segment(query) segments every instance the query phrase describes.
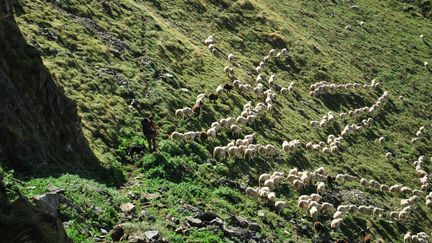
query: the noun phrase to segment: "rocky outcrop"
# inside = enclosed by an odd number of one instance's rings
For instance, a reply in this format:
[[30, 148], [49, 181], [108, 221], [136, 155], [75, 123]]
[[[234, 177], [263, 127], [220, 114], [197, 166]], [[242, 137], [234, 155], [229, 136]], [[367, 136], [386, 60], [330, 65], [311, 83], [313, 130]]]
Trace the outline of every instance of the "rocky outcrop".
[[[0, 57], [0, 118], [0, 161], [5, 161], [7, 165], [17, 170], [22, 170], [26, 171], [47, 168], [54, 164], [58, 165], [76, 163], [76, 161], [95, 161], [82, 133], [80, 120], [77, 114], [77, 109], [75, 103], [65, 96], [63, 89], [58, 86], [44, 66], [38, 51], [26, 42], [11, 14], [13, 14], [12, 7], [9, 1], [2, 0], [0, 4], [0, 44], [1, 48]], [[14, 1], [14, 5], [19, 4]]]

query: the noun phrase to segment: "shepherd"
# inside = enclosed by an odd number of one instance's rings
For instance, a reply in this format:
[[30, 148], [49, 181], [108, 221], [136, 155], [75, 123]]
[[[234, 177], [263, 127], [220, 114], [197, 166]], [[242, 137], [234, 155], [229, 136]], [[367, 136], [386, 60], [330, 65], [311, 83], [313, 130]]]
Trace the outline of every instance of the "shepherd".
[[144, 118], [141, 122], [143, 133], [147, 140], [149, 145], [149, 149], [152, 151], [155, 151], [157, 146], [157, 139], [158, 131], [157, 126], [151, 115], [149, 118]]

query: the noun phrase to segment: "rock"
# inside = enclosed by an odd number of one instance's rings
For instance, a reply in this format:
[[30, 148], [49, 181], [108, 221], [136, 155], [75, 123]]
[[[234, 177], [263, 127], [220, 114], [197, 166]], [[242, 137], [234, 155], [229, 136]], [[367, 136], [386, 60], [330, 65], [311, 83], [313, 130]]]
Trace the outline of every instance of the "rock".
[[63, 189], [59, 188], [55, 186], [49, 185], [51, 186], [47, 186], [49, 187], [47, 188], [49, 192], [53, 193], [57, 193], [62, 194], [66, 191]]
[[39, 208], [46, 213], [52, 216], [56, 217], [58, 213], [58, 209], [60, 204], [58, 195], [55, 193], [45, 193], [47, 194], [35, 196], [36, 203]]
[[110, 234], [112, 239], [114, 242], [119, 241], [120, 241], [120, 239], [124, 236], [125, 230], [124, 232], [124, 227], [121, 223], [120, 225], [115, 226], [113, 230], [112, 230]]
[[187, 218], [186, 221], [190, 226], [198, 227], [202, 227], [203, 225], [203, 224], [202, 220], [198, 219], [199, 218], [195, 218], [189, 217], [191, 218]]
[[190, 233], [189, 229], [185, 228], [187, 227], [181, 226], [176, 229], [175, 230], [176, 233], [179, 234], [185, 235], [188, 236], [190, 235]]
[[145, 237], [143, 236], [134, 235], [134, 236], [129, 237], [128, 242], [131, 243], [143, 243], [147, 242]]
[[234, 227], [232, 228], [224, 228], [223, 230], [224, 232], [227, 236], [232, 238], [233, 237], [239, 238], [244, 240], [247, 239], [251, 239], [252, 237], [252, 236], [251, 232], [245, 229], [243, 229], [238, 227]]
[[222, 219], [218, 218], [216, 218], [209, 222], [210, 226], [211, 225], [223, 226], [224, 223]]
[[198, 218], [205, 222], [209, 222], [219, 217], [218, 216], [216, 213], [212, 212], [202, 212], [204, 213], [199, 213], [197, 217]]
[[237, 226], [243, 228], [248, 228], [252, 230], [253, 231], [259, 231], [261, 230], [261, 226], [259, 224], [252, 222], [249, 221], [241, 217], [233, 215], [230, 219], [232, 224], [235, 226]]
[[131, 203], [122, 203], [120, 206], [121, 211], [126, 213], [130, 213], [134, 211], [135, 210], [135, 206]]
[[102, 228], [100, 229], [102, 234], [104, 234], [104, 235], [108, 233], [105, 229]]
[[198, 214], [202, 214], [204, 211], [201, 209], [192, 205], [188, 204], [184, 204], [181, 209], [181, 211], [191, 211]]
[[144, 197], [145, 199], [150, 200], [158, 199], [158, 198], [162, 197], [161, 194], [157, 193], [148, 193], [150, 194], [145, 194]]
[[140, 214], [139, 215], [139, 219], [142, 220], [146, 219], [153, 222], [156, 220], [154, 216], [150, 215], [150, 213], [149, 212], [145, 210], [141, 210]]
[[149, 230], [144, 233], [146, 239], [150, 241], [155, 241], [159, 239], [160, 235], [158, 230]]

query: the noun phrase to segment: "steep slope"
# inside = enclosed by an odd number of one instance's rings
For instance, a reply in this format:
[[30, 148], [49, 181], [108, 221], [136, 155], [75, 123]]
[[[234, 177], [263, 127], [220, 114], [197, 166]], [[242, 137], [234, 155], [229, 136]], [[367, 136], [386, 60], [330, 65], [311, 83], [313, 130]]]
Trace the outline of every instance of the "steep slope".
[[[173, 241], [239, 240], [238, 236], [207, 228], [190, 227], [190, 236], [174, 233], [177, 224], [170, 221], [174, 217], [184, 223], [191, 212], [184, 209], [188, 203], [208, 211], [213, 211], [226, 221], [233, 215], [239, 215], [260, 224], [259, 238], [281, 242], [287, 240], [306, 242], [319, 238], [327, 240], [346, 238], [352, 243], [362, 239], [361, 230], [368, 228], [374, 238], [392, 242], [400, 242], [405, 231], [432, 231], [430, 208], [425, 206], [424, 194], [407, 221], [402, 221], [357, 215], [346, 217], [340, 230], [330, 230], [331, 217], [320, 215], [319, 220], [323, 222], [328, 230], [320, 236], [311, 233], [312, 219], [298, 209], [296, 202], [299, 195], [316, 191], [312, 186], [298, 192], [287, 184], [276, 190], [278, 197], [288, 202], [288, 207], [280, 215], [267, 203], [245, 195], [245, 186], [256, 186], [259, 174], [278, 170], [287, 172], [294, 167], [304, 170], [313, 170], [323, 165], [330, 174], [347, 173], [392, 185], [398, 183], [414, 188], [421, 187], [412, 162], [422, 155], [431, 158], [430, 121], [432, 116], [430, 86], [431, 69], [423, 65], [426, 60], [432, 63], [429, 32], [432, 27], [430, 20], [430, 1], [413, 1], [414, 6], [405, 2], [361, 0], [355, 2], [337, 1], [230, 1], [224, 0], [132, 1], [57, 1], [21, 0], [15, 6], [16, 22], [27, 42], [40, 52], [43, 64], [52, 77], [52, 82], [64, 88], [66, 96], [76, 104], [82, 127], [66, 138], [83, 136], [89, 142], [89, 147], [103, 166], [121, 167], [130, 180], [121, 190], [137, 207], [136, 213], [146, 209], [155, 218], [138, 223], [121, 214], [88, 225], [88, 221], [75, 219], [73, 214], [64, 213], [78, 222], [68, 232], [83, 228], [78, 235], [91, 241], [100, 228], [113, 228], [112, 222], [126, 222], [131, 235], [149, 228], [158, 228], [166, 239]], [[391, 96], [384, 109], [375, 115], [373, 125], [365, 131], [345, 137], [340, 152], [332, 156], [304, 149], [292, 154], [283, 153], [275, 157], [261, 156], [250, 161], [239, 158], [218, 161], [211, 159], [212, 148], [229, 143], [234, 137], [224, 129], [215, 140], [206, 142], [179, 143], [167, 140], [172, 131], [206, 131], [211, 123], [227, 116], [238, 117], [247, 101], [263, 102], [265, 98], [236, 91], [224, 94], [214, 103], [205, 102], [200, 116], [182, 120], [174, 118], [175, 109], [193, 106], [197, 94], [213, 92], [217, 86], [237, 79], [255, 86], [256, 67], [271, 48], [288, 48], [287, 58], [267, 64], [263, 72], [267, 78], [273, 73], [277, 75], [277, 83], [284, 87], [295, 81], [295, 92], [287, 96], [277, 96], [272, 112], [260, 117], [253, 126], [242, 126], [244, 135], [255, 132], [259, 143], [281, 147], [282, 142], [298, 139], [304, 142], [326, 140], [329, 134], [340, 134], [346, 123], [359, 123], [361, 119], [339, 121], [325, 129], [313, 129], [308, 122], [319, 119], [330, 111], [337, 113], [373, 104], [387, 90]], [[389, 211], [400, 209], [399, 201], [409, 195], [397, 195], [363, 188], [358, 182], [333, 185], [325, 199], [337, 204], [375, 205]], [[161, 131], [159, 151], [130, 158], [126, 152], [132, 144], [146, 144], [141, 137], [140, 119], [151, 114], [155, 117]], [[341, 84], [350, 82], [369, 83], [374, 78], [381, 83], [381, 88], [373, 91], [363, 90], [321, 95], [316, 98], [309, 95], [309, 86], [321, 80]], [[40, 138], [49, 137], [39, 146], [48, 153], [71, 158], [57, 147], [68, 143], [52, 135], [41, 135], [42, 131], [68, 131], [80, 120], [74, 115], [59, 114], [58, 119], [65, 127], [43, 127], [31, 136]], [[26, 178], [23, 187], [36, 185], [36, 192], [42, 192], [51, 184], [61, 183], [64, 178], [42, 180]], [[213, 56], [202, 42], [211, 34], [215, 35], [218, 54]], [[425, 135], [414, 144], [410, 142], [420, 126], [426, 126]], [[234, 67], [235, 77], [228, 78], [223, 71], [226, 64]], [[16, 130], [29, 130], [23, 123], [11, 121]], [[29, 117], [39, 117], [42, 112], [27, 108]], [[238, 57], [233, 65], [227, 61], [228, 52]], [[95, 170], [98, 177], [107, 178], [106, 171]], [[396, 157], [390, 162], [384, 157], [388, 151]], [[375, 141], [381, 136], [387, 137], [383, 146]], [[129, 106], [133, 100], [140, 102], [136, 108]], [[430, 163], [424, 163], [424, 169], [430, 173]], [[17, 70], [25, 70], [26, 66], [16, 65]], [[400, 102], [399, 96], [404, 96], [407, 102]], [[36, 194], [30, 190], [22, 189], [30, 195]], [[426, 35], [424, 42], [419, 38], [420, 34]], [[7, 93], [4, 97], [21, 97]], [[55, 94], [46, 96], [55, 101]], [[13, 62], [5, 62], [9, 69]], [[80, 156], [75, 161], [85, 161]], [[9, 76], [9, 80], [21, 79]]]

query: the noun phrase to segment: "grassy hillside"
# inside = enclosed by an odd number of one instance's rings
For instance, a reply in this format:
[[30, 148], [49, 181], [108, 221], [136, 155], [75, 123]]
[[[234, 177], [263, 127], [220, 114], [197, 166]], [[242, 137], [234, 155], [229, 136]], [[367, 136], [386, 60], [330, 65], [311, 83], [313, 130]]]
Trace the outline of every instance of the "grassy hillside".
[[[330, 230], [331, 217], [319, 216], [327, 230], [321, 237], [312, 232], [312, 218], [299, 211], [297, 204], [298, 195], [314, 192], [313, 186], [298, 192], [286, 183], [276, 190], [278, 197], [288, 202], [288, 206], [280, 215], [263, 201], [246, 196], [243, 188], [256, 185], [259, 174], [278, 170], [287, 172], [294, 167], [310, 171], [323, 165], [330, 174], [347, 173], [379, 181], [388, 185], [399, 183], [414, 188], [421, 187], [412, 162], [422, 155], [426, 155], [425, 171], [430, 172], [432, 116], [431, 69], [423, 65], [427, 60], [432, 66], [431, 1], [386, 1], [364, 0], [352, 1], [242, 0], [129, 0], [113, 1], [67, 0], [61, 1], [17, 0], [15, 4], [15, 20], [27, 43], [39, 51], [44, 65], [57, 85], [64, 88], [66, 96], [76, 104], [84, 135], [91, 149], [103, 167], [120, 169], [128, 181], [116, 187], [106, 187], [123, 180], [104, 175], [95, 176], [92, 181], [67, 170], [70, 174], [14, 174], [23, 182], [16, 185], [24, 196], [32, 196], [45, 192], [51, 184], [66, 190], [65, 195], [86, 210], [82, 213], [61, 208], [62, 219], [69, 222], [66, 231], [73, 240], [91, 242], [108, 236], [101, 229], [109, 231], [117, 224], [124, 223], [130, 236], [149, 229], [158, 229], [166, 240], [174, 242], [240, 241], [210, 227], [190, 227], [190, 235], [174, 233], [176, 228], [187, 219], [193, 213], [184, 206], [189, 204], [217, 214], [227, 223], [233, 214], [260, 224], [259, 237], [277, 242], [310, 242], [320, 238], [330, 241], [343, 238], [351, 242], [362, 241], [361, 229], [369, 229], [375, 241], [400, 242], [407, 230], [432, 232], [432, 214], [423, 196], [408, 219], [402, 222], [386, 218], [347, 216], [339, 230]], [[288, 57], [267, 65], [262, 73], [267, 77], [274, 72], [277, 76], [277, 83], [285, 87], [295, 81], [295, 91], [292, 95], [276, 97], [273, 112], [259, 118], [253, 126], [243, 126], [243, 135], [257, 132], [257, 143], [281, 146], [282, 142], [298, 139], [304, 142], [325, 140], [329, 134], [339, 134], [346, 124], [340, 121], [326, 129], [315, 129], [308, 124], [312, 120], [318, 120], [329, 111], [337, 113], [373, 104], [384, 91], [389, 91], [390, 99], [371, 127], [344, 139], [340, 153], [328, 155], [303, 149], [292, 155], [284, 153], [273, 158], [259, 157], [250, 161], [238, 158], [216, 161], [211, 158], [211, 152], [215, 146], [225, 145], [234, 138], [224, 129], [215, 140], [208, 142], [176, 143], [167, 138], [174, 131], [205, 131], [212, 122], [228, 116], [238, 117], [246, 101], [264, 102], [263, 98], [252, 94], [245, 95], [235, 91], [221, 96], [216, 103], [205, 102], [200, 116], [182, 120], [174, 119], [174, 109], [193, 106], [198, 93], [213, 92], [217, 86], [237, 79], [255, 86], [255, 68], [271, 48], [288, 48]], [[397, 209], [402, 196], [365, 189], [357, 182], [333, 185], [327, 199], [337, 204], [375, 205], [390, 211]], [[161, 132], [158, 151], [131, 158], [125, 154], [132, 144], [147, 144], [141, 136], [140, 119], [151, 114], [155, 117]], [[315, 98], [309, 95], [309, 86], [321, 80], [341, 84], [350, 82], [369, 83], [374, 78], [381, 83], [380, 89], [322, 95]], [[226, 55], [233, 52], [237, 58], [234, 65], [235, 78], [229, 78], [222, 70], [229, 64]], [[219, 55], [213, 55], [202, 42], [211, 34], [215, 34]], [[137, 206], [133, 217], [119, 213], [120, 203], [130, 202]], [[414, 144], [410, 142], [420, 126], [426, 126], [425, 135]], [[141, 104], [140, 110], [128, 107], [134, 98]], [[390, 162], [385, 159], [386, 152], [392, 152], [396, 158]], [[375, 141], [381, 136], [387, 137], [383, 146]], [[139, 217], [143, 209], [153, 217]], [[108, 200], [99, 190], [105, 191], [113, 199]], [[359, 119], [350, 119], [345, 123], [356, 123]], [[407, 102], [400, 102], [398, 96], [404, 96]]]

